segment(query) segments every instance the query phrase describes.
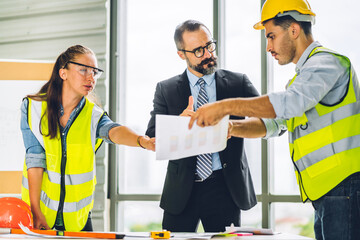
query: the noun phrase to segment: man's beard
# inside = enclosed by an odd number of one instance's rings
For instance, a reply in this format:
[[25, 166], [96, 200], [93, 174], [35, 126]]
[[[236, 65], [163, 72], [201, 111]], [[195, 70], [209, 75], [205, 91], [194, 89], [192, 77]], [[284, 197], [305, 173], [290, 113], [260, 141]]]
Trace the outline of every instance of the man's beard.
[[290, 38], [289, 34], [287, 33], [283, 40], [280, 48], [279, 51], [281, 59], [278, 60], [279, 65], [285, 65], [292, 62], [295, 56], [296, 52], [296, 48]]
[[[216, 71], [217, 67], [217, 58], [212, 56], [212, 57], [205, 59], [199, 64], [197, 65], [192, 65], [189, 60], [187, 57], [186, 60], [190, 68], [204, 75], [208, 75], [213, 73]], [[204, 66], [207, 65], [207, 67], [205, 70]], [[211, 62], [213, 63], [210, 63]]]

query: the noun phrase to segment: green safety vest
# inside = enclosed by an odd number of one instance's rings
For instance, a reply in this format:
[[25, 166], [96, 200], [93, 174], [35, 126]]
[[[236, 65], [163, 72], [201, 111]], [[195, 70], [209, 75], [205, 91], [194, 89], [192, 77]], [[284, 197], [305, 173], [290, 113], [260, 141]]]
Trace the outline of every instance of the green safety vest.
[[[338, 58], [341, 64], [348, 69], [350, 77], [346, 94], [337, 104], [330, 106], [323, 104], [320, 102], [313, 108], [307, 111], [300, 117], [294, 117], [287, 121], [287, 126], [289, 134], [289, 142], [291, 158], [294, 164], [302, 202], [309, 200], [313, 201], [318, 199], [335, 187], [346, 178], [352, 174], [360, 171], [360, 91], [358, 80], [354, 71], [348, 58], [328, 49], [321, 47], [317, 47], [309, 54], [308, 59], [315, 54], [322, 52], [331, 54]], [[295, 80], [297, 75], [288, 84], [288, 88]]]
[[[48, 132], [48, 121], [46, 112], [47, 106], [46, 101], [36, 101], [28, 98], [28, 122], [31, 130], [39, 142], [45, 150], [46, 160], [46, 169], [43, 174], [41, 190], [40, 204], [41, 210], [45, 217], [49, 227], [53, 228], [55, 222], [60, 201], [61, 183], [61, 177], [65, 178], [65, 194], [63, 210], [63, 216], [65, 229], [69, 231], [81, 231], [84, 227], [87, 221], [89, 212], [93, 207], [94, 200], [93, 195], [96, 183], [95, 158], [95, 153], [102, 143], [102, 139], [96, 139], [96, 131], [99, 120], [104, 115], [104, 111], [86, 99], [85, 104], [72, 124], [69, 129], [66, 140], [66, 154], [67, 158], [63, 169], [61, 169], [62, 163], [66, 159], [62, 159], [62, 144], [59, 130], [58, 136], [52, 139], [41, 134]], [[27, 168], [25, 162], [23, 170], [22, 193], [22, 199], [30, 205], [29, 193], [28, 189]], [[41, 133], [39, 128], [41, 120]]]

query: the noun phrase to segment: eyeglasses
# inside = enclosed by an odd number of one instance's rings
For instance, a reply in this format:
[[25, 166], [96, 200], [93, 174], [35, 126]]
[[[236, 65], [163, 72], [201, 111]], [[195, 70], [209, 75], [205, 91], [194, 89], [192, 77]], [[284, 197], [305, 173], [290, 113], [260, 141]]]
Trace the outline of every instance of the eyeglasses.
[[84, 67], [84, 68], [77, 69], [79, 73], [85, 77], [92, 75], [92, 76], [95, 80], [99, 78], [104, 71], [102, 69], [86, 65], [71, 61], [66, 62], [69, 63]]
[[179, 51], [190, 52], [194, 54], [197, 58], [201, 58], [204, 54], [205, 53], [205, 49], [206, 49], [211, 53], [215, 51], [216, 49], [216, 42], [214, 39], [213, 41], [209, 43], [205, 46], [203, 47], [199, 47], [193, 50], [194, 51], [190, 51], [183, 49], [179, 49]]

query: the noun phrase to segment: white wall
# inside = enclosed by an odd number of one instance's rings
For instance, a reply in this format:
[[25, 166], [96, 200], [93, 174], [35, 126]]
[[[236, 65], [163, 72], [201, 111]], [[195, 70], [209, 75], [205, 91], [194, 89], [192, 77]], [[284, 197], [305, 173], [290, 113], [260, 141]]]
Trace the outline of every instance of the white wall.
[[[0, 0], [0, 59], [11, 59], [42, 60], [55, 61], [58, 55], [72, 45], [79, 44], [84, 45], [92, 49], [97, 55], [99, 67], [103, 69], [107, 69], [106, 63], [107, 53], [107, 28], [108, 30], [107, 15], [108, 0], [34, 0], [30, 1], [26, 0]], [[93, 225], [95, 230], [104, 230], [104, 220], [106, 217], [104, 212], [107, 193], [106, 179], [107, 171], [107, 165], [105, 153], [105, 148], [103, 143], [103, 147], [98, 151], [96, 163], [97, 175], [98, 182], [95, 195], [95, 203], [93, 213]], [[108, 81], [106, 72], [102, 78], [98, 80], [96, 92], [101, 99], [102, 103], [106, 110], [107, 105], [106, 86]], [[23, 146], [23, 142], [19, 142], [19, 147]], [[1, 116], [5, 113], [0, 112]]]

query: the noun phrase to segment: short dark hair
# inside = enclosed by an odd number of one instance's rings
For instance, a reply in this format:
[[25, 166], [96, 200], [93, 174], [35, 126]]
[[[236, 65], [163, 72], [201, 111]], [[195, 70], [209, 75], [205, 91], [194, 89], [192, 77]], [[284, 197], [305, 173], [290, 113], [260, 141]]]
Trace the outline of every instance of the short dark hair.
[[176, 46], [178, 50], [183, 49], [183, 42], [184, 44], [183, 37], [183, 33], [186, 31], [193, 32], [198, 30], [202, 27], [203, 27], [209, 31], [209, 33], [210, 33], [209, 29], [202, 23], [196, 20], [188, 20], [182, 23], [177, 26], [174, 35], [174, 39]]
[[292, 17], [290, 16], [282, 16], [280, 17], [276, 17], [263, 22], [264, 25], [267, 21], [274, 20], [274, 25], [276, 26], [280, 26], [285, 30], [289, 28], [292, 23], [298, 23], [302, 29], [303, 29], [306, 36], [312, 35], [312, 26], [311, 22], [297, 21]]

